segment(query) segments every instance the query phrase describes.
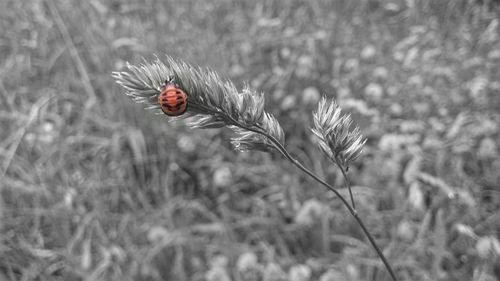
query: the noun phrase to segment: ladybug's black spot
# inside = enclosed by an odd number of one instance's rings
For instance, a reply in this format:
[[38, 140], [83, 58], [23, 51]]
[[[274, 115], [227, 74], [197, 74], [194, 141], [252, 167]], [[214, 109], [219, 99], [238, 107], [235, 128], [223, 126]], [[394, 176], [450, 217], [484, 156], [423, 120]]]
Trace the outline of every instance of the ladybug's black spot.
[[167, 103], [165, 103], [161, 105], [163, 106], [161, 107], [165, 107], [169, 109], [170, 111], [173, 107]]

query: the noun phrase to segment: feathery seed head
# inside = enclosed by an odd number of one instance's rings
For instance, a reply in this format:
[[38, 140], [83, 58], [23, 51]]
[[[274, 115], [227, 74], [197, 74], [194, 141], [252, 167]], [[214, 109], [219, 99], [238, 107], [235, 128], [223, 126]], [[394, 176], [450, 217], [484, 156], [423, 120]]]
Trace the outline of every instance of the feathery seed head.
[[357, 159], [361, 153], [366, 140], [361, 135], [358, 126], [351, 130], [352, 120], [349, 114], [342, 115], [340, 107], [333, 100], [329, 102], [323, 97], [318, 106], [317, 111], [313, 113], [314, 121], [314, 128], [312, 128], [312, 132], [318, 137], [320, 147], [323, 151], [332, 161], [345, 168], [347, 167], [349, 163]]
[[250, 131], [243, 127], [263, 130], [284, 144], [284, 134], [282, 128], [274, 117], [264, 111], [264, 95], [246, 86], [240, 94], [232, 82], [222, 79], [215, 71], [192, 66], [186, 63], [167, 56], [166, 64], [158, 59], [152, 63], [145, 61], [139, 66], [128, 64], [125, 71], [113, 72], [113, 76], [120, 85], [126, 90], [126, 94], [136, 102], [145, 104], [147, 109], [153, 110], [159, 114], [163, 113], [157, 101], [162, 87], [167, 79], [171, 79], [187, 94], [188, 110], [182, 115], [173, 119], [192, 117], [187, 125], [193, 128], [217, 128], [228, 126], [237, 132], [241, 136], [231, 139], [236, 149], [251, 149], [268, 150], [275, 147], [266, 138], [257, 132]]

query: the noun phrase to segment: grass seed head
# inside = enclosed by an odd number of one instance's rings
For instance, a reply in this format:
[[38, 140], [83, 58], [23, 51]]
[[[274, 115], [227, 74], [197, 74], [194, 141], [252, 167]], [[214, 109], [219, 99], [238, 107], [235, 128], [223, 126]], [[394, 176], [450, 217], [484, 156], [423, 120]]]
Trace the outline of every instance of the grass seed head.
[[346, 168], [350, 162], [354, 161], [360, 156], [363, 147], [366, 141], [361, 135], [358, 127], [351, 128], [353, 123], [349, 114], [342, 115], [341, 108], [337, 105], [335, 101], [328, 101], [325, 97], [319, 103], [317, 111], [313, 113], [314, 121], [314, 126], [311, 131], [318, 137], [320, 147], [325, 154], [333, 161], [342, 167]]
[[284, 144], [284, 132], [280, 125], [275, 118], [264, 110], [264, 95], [252, 89], [247, 85], [240, 93], [231, 81], [222, 79], [215, 71], [193, 66], [168, 56], [165, 63], [157, 59], [153, 62], [144, 61], [140, 66], [126, 64], [126, 71], [114, 72], [113, 76], [116, 80], [126, 91], [126, 95], [131, 97], [135, 102], [145, 104], [147, 109], [153, 110], [159, 114], [163, 114], [157, 101], [162, 87], [166, 80], [172, 79], [187, 94], [188, 110], [182, 115], [173, 119], [193, 117], [186, 124], [193, 128], [218, 128], [227, 126], [235, 131], [239, 136], [232, 139], [232, 143], [237, 150], [249, 150], [254, 149], [266, 151], [275, 147], [265, 136], [254, 131], [248, 130], [248, 128], [258, 129], [272, 136], [282, 144]]

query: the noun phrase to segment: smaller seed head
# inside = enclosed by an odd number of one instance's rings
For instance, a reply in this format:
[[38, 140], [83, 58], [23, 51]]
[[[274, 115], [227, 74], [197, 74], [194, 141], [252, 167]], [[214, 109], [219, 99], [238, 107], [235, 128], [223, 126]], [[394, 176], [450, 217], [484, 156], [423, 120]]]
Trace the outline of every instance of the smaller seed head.
[[342, 115], [341, 108], [337, 105], [335, 101], [328, 101], [323, 97], [318, 106], [317, 111], [313, 113], [314, 121], [314, 126], [311, 131], [319, 138], [319, 146], [323, 151], [332, 161], [347, 169], [348, 164], [358, 158], [366, 141], [360, 133], [359, 127], [352, 128], [353, 123], [349, 114]]

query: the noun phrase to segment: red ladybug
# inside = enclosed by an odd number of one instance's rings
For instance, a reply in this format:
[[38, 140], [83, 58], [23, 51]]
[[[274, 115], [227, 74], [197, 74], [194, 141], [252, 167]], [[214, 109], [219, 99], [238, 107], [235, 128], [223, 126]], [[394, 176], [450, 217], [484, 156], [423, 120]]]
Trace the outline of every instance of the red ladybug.
[[187, 107], [187, 94], [176, 84], [171, 80], [166, 80], [164, 86], [162, 86], [161, 91], [158, 97], [158, 102], [162, 110], [166, 115], [171, 116], [177, 116], [181, 115], [186, 111]]

